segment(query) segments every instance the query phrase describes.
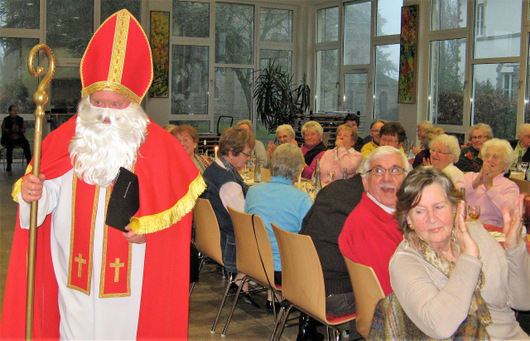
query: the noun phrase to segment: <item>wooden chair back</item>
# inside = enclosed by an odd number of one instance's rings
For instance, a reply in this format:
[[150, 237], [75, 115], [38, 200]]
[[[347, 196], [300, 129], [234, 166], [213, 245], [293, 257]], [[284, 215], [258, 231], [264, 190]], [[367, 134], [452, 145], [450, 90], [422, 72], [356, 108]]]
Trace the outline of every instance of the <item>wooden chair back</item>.
[[236, 239], [236, 259], [238, 271], [246, 274], [259, 282], [263, 285], [278, 290], [274, 282], [274, 264], [272, 250], [269, 237], [265, 226], [260, 216], [241, 212], [233, 209], [228, 205], [228, 211], [232, 220]]
[[325, 286], [322, 268], [316, 249], [310, 236], [292, 233], [282, 229], [272, 223], [273, 228], [279, 248], [282, 267], [282, 293], [283, 297], [309, 314], [322, 321], [327, 321], [326, 316]]
[[195, 235], [195, 245], [198, 251], [219, 264], [223, 265], [220, 237], [220, 230], [217, 218], [209, 200], [201, 198], [198, 198], [194, 209]]
[[376, 306], [380, 299], [384, 298], [385, 296], [378, 279], [374, 271], [371, 267], [356, 263], [345, 257], [344, 258], [348, 270], [354, 291], [356, 311], [357, 314], [356, 327], [359, 333], [367, 340]]

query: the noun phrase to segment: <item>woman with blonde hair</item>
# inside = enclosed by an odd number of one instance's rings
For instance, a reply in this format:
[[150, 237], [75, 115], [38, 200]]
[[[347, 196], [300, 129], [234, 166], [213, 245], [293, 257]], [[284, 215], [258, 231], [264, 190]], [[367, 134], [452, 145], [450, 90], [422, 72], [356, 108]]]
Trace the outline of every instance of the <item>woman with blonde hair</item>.
[[304, 156], [305, 162], [305, 166], [301, 176], [308, 179], [312, 177], [316, 167], [316, 160], [320, 159], [324, 153], [327, 149], [322, 141], [323, 133], [323, 128], [318, 122], [314, 121], [310, 121], [305, 123], [302, 127], [302, 135], [304, 139], [304, 143], [301, 148]]

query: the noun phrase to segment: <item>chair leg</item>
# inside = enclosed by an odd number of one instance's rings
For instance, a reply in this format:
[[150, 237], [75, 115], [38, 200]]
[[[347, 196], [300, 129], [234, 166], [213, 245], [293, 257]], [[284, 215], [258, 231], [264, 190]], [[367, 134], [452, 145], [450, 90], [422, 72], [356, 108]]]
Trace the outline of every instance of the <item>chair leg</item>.
[[210, 333], [215, 333], [215, 329], [222, 311], [224, 305], [226, 301], [230, 287], [233, 282], [229, 275], [227, 284], [224, 295], [219, 308], [218, 312], [211, 330]]
[[241, 280], [241, 284], [238, 287], [238, 289], [236, 293], [232, 307], [226, 322], [222, 333], [221, 336], [224, 337], [226, 336], [226, 333], [235, 309], [240, 294], [245, 283], [249, 281], [250, 277], [246, 276]]
[[[199, 262], [198, 272], [200, 273], [201, 270], [204, 263], [206, 259], [205, 257], [202, 257], [200, 263]], [[192, 282], [190, 288], [189, 293], [189, 297], [191, 297], [191, 295], [197, 282]]]
[[291, 303], [287, 308], [284, 306], [281, 308], [278, 320], [273, 330], [273, 332], [271, 338], [272, 341], [276, 341], [280, 340], [287, 319], [291, 309], [293, 306]]

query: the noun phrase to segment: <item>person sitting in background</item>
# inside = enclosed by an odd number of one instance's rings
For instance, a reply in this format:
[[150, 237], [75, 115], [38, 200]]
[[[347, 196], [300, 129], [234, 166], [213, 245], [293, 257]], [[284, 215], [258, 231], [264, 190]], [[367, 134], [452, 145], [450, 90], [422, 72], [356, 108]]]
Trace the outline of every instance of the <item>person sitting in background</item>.
[[[248, 185], [246, 185], [237, 170], [243, 167], [250, 158], [250, 153], [254, 147], [255, 140], [251, 134], [246, 130], [238, 127], [229, 127], [223, 131], [219, 143], [219, 147], [218, 156], [211, 165], [207, 167], [203, 174], [204, 179], [208, 187], [201, 197], [209, 200], [213, 208], [219, 224], [221, 240], [222, 257], [225, 268], [229, 273], [236, 274], [234, 281], [238, 286], [245, 275], [242, 273], [238, 273], [236, 263], [236, 248], [234, 231], [231, 219], [226, 206], [230, 206], [234, 209], [243, 212], [245, 205], [245, 199], [248, 189]], [[254, 303], [247, 294], [242, 297], [248, 303]], [[247, 292], [247, 287], [242, 289]]]
[[512, 166], [517, 166], [516, 163], [520, 161], [523, 162], [530, 162], [530, 152], [528, 148], [530, 145], [530, 124], [527, 123], [520, 126], [517, 133], [518, 140], [513, 140], [509, 141], [511, 146], [514, 150], [514, 161]]
[[438, 127], [432, 127], [434, 128], [427, 129], [422, 135], [421, 141], [421, 145], [424, 146], [424, 149], [417, 153], [413, 162], [413, 168], [420, 166], [426, 165], [430, 165], [430, 155], [429, 144], [433, 138], [440, 135], [444, 133], [443, 129]]
[[484, 143], [488, 140], [493, 138], [493, 133], [491, 127], [488, 125], [483, 123], [479, 123], [469, 128], [469, 139], [472, 146], [462, 147], [459, 161], [454, 165], [464, 172], [479, 172], [483, 163], [483, 159], [481, 159], [479, 153]]
[[388, 271], [388, 263], [397, 246], [402, 241], [402, 236], [397, 229], [397, 222], [393, 215], [396, 204], [396, 194], [407, 173], [412, 168], [401, 150], [388, 146], [378, 147], [363, 160], [358, 170], [362, 177], [362, 181], [365, 191], [360, 202], [350, 214], [346, 220], [338, 241], [342, 254], [355, 262], [372, 267], [386, 296], [392, 292]]
[[495, 138], [487, 141], [483, 145], [480, 152], [484, 161], [482, 168], [478, 173], [473, 172], [465, 173], [456, 184], [457, 188], [464, 188], [467, 202], [469, 205], [481, 206], [481, 213], [478, 220], [482, 223], [498, 226], [503, 226], [502, 207], [507, 206], [511, 211], [519, 194], [519, 188], [514, 182], [504, 177], [504, 173], [508, 170], [513, 160], [513, 150], [508, 141]]
[[201, 173], [202, 174], [209, 165], [213, 162], [212, 158], [206, 155], [199, 155], [195, 153], [197, 149], [199, 141], [199, 135], [196, 129], [189, 125], [184, 124], [179, 126], [174, 126], [170, 131], [171, 134], [176, 137]]
[[469, 315], [476, 317], [486, 328], [487, 333], [492, 340], [506, 339], [529, 340], [528, 335], [519, 327], [512, 309], [530, 310], [530, 292], [527, 287], [530, 280], [530, 261], [524, 240], [521, 236], [522, 225], [521, 220], [523, 195], [515, 199], [515, 209], [503, 208], [503, 223], [506, 240], [503, 248], [480, 223], [465, 222], [465, 204], [460, 193], [446, 175], [437, 169], [417, 168], [408, 175], [397, 195], [396, 217], [404, 238], [390, 261], [389, 269], [392, 288], [403, 310], [411, 321], [427, 336], [434, 339], [449, 339]]
[[254, 144], [255, 146], [253, 149], [254, 152], [262, 166], [264, 166], [268, 164], [268, 160], [266, 151], [263, 143], [259, 140], [255, 138], [253, 128], [252, 122], [249, 120], [242, 120], [238, 122], [237, 121], [236, 127], [238, 127], [247, 131], [251, 135], [255, 142]]
[[[350, 113], [345, 116], [344, 120], [344, 124], [347, 124], [353, 127], [357, 128], [357, 133], [360, 127], [360, 115], [359, 111], [357, 114], [354, 114]], [[360, 152], [365, 143], [363, 139], [359, 136], [358, 136], [356, 140], [354, 142], [354, 149], [359, 152]]]
[[335, 179], [343, 179], [345, 170], [348, 178], [353, 177], [362, 160], [362, 154], [355, 150], [353, 147], [354, 142], [357, 138], [357, 130], [355, 127], [345, 124], [343, 124], [337, 128], [337, 135], [335, 143], [336, 147], [331, 150], [327, 150], [323, 155], [320, 161], [321, 180], [323, 184], [327, 184], [331, 182]]
[[323, 133], [323, 128], [318, 122], [314, 121], [307, 121], [302, 127], [302, 135], [304, 139], [304, 143], [301, 148], [304, 156], [305, 162], [305, 166], [302, 175], [305, 178], [309, 179], [312, 177], [316, 167], [316, 160], [320, 159], [324, 153], [327, 149], [322, 141]]
[[398, 122], [388, 122], [382, 126], [379, 133], [380, 137], [379, 142], [380, 146], [391, 146], [402, 151], [404, 153], [402, 146], [407, 137], [406, 136], [406, 132], [402, 125]]
[[455, 183], [460, 180], [464, 173], [455, 166], [454, 166], [453, 162], [459, 158], [460, 154], [460, 147], [457, 138], [454, 136], [443, 134], [434, 138], [430, 143], [430, 164], [434, 168], [441, 170], [443, 172]]
[[15, 105], [10, 105], [8, 109], [9, 115], [4, 118], [2, 125], [2, 130], [1, 145], [5, 146], [7, 151], [6, 156], [7, 164], [6, 171], [11, 172], [12, 159], [13, 151], [16, 146], [19, 146], [23, 149], [24, 155], [28, 164], [30, 163], [32, 157], [29, 143], [24, 134], [26, 130], [26, 125], [24, 119], [18, 115], [18, 107]]
[[[245, 204], [245, 213], [254, 214], [261, 216], [267, 230], [271, 244], [274, 261], [274, 280], [276, 284], [281, 285], [281, 266], [279, 249], [271, 224], [272, 221], [279, 227], [283, 229], [297, 234], [302, 225], [302, 221], [312, 204], [312, 200], [308, 194], [294, 187], [292, 182], [296, 181], [304, 166], [304, 158], [300, 148], [289, 143], [284, 143], [276, 148], [272, 156], [271, 165], [271, 181], [258, 184], [250, 187], [247, 193]], [[270, 296], [267, 305], [267, 309], [272, 311], [272, 296]]]
[[413, 146], [413, 152], [415, 155], [417, 154], [428, 147], [428, 144], [423, 144], [422, 141], [423, 134], [429, 129], [433, 128], [433, 124], [429, 121], [423, 121], [417, 124], [417, 133], [418, 141], [420, 141], [420, 146], [418, 147]]
[[[286, 143], [290, 143], [298, 147], [298, 144], [295, 139], [295, 132], [291, 125], [287, 124], [284, 124], [277, 127], [276, 132], [276, 137], [278, 141], [278, 145]], [[277, 147], [272, 140], [268, 143], [267, 155], [270, 160], [273, 153]]]
[[373, 121], [370, 127], [370, 133], [369, 137], [371, 137], [372, 138], [368, 141], [367, 141], [366, 137], [364, 141], [365, 143], [361, 149], [361, 153], [365, 159], [373, 150], [375, 150], [379, 145], [380, 137], [379, 133], [382, 126], [388, 122], [385, 120], [379, 119], [374, 121]]

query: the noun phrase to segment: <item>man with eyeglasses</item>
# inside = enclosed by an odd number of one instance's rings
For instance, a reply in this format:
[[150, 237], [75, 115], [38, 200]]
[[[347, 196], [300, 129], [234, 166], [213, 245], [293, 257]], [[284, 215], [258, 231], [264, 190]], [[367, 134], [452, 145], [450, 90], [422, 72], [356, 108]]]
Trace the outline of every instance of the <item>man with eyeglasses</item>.
[[455, 165], [458, 168], [463, 172], [479, 172], [482, 167], [483, 161], [480, 157], [479, 153], [482, 146], [485, 142], [493, 137], [493, 133], [491, 128], [489, 125], [482, 123], [478, 123], [478, 124], [471, 126], [469, 130], [469, 139], [471, 143], [471, 146], [462, 148], [459, 160]]
[[385, 295], [392, 293], [388, 268], [389, 261], [398, 245], [402, 240], [402, 234], [397, 230], [398, 224], [393, 215], [397, 201], [396, 194], [411, 167], [402, 151], [390, 146], [381, 146], [371, 153], [364, 159], [358, 170], [362, 177], [363, 186], [365, 190], [359, 203], [347, 218], [338, 240], [340, 249], [343, 255], [355, 262], [372, 267], [378, 278]]
[[361, 150], [361, 154], [365, 157], [369, 155], [372, 151], [379, 147], [380, 137], [380, 130], [383, 125], [387, 123], [387, 122], [388, 121], [379, 119], [372, 122], [372, 123], [370, 127], [370, 136], [366, 137], [372, 139], [368, 141], [365, 138], [365, 143]]

